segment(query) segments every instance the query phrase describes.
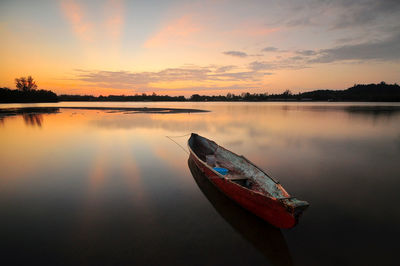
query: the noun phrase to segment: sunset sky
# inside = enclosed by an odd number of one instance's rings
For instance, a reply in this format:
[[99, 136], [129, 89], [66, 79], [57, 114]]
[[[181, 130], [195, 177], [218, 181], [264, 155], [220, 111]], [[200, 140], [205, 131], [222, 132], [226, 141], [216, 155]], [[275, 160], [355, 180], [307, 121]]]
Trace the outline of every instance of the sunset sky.
[[21, 76], [32, 75], [41, 89], [50, 89], [59, 94], [91, 94], [95, 95], [149, 93], [176, 95], [241, 93], [245, 91], [276, 93], [289, 89], [293, 92], [316, 89], [344, 89], [356, 83], [400, 82], [400, 0], [356, 0], [352, 1], [302, 0], [271, 1], [265, 0], [234, 1], [226, 0], [191, 1], [173, 0], [123, 1], [116, 0], [94, 1], [62, 0], [1, 0], [0, 5], [0, 87], [15, 88], [14, 79]]

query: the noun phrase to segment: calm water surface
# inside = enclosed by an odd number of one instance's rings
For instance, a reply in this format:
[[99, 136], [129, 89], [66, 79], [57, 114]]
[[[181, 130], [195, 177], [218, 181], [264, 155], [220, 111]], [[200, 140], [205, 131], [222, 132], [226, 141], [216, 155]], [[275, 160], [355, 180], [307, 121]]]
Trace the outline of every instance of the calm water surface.
[[[0, 120], [0, 232], [1, 258], [5, 265], [20, 264], [48, 264], [201, 265], [398, 265], [398, 247], [400, 216], [400, 104], [319, 103], [59, 103], [34, 105], [0, 105], [0, 108], [27, 106], [144, 106], [198, 108], [212, 111], [208, 113], [174, 114], [128, 114], [95, 110], [81, 110], [61, 109], [59, 113], [9, 116]], [[244, 155], [281, 182], [288, 192], [311, 203], [297, 227], [287, 230], [276, 229], [238, 207], [218, 192], [190, 162], [186, 153], [166, 136], [179, 136], [195, 131], [213, 140], [236, 153]], [[188, 137], [174, 139], [184, 147]]]

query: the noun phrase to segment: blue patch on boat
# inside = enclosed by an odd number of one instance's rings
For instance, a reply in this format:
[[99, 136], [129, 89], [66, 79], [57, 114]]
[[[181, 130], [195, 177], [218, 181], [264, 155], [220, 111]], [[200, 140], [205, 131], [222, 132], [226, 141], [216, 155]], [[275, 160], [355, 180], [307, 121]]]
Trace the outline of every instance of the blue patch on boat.
[[219, 167], [214, 167], [213, 169], [219, 173], [223, 175], [226, 175], [228, 173], [228, 169]]

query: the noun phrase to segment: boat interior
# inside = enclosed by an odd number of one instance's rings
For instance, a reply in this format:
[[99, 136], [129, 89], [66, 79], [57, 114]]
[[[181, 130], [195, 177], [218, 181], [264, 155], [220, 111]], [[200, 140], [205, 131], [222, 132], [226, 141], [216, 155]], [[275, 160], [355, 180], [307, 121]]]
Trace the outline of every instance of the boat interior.
[[280, 198], [287, 197], [283, 191], [279, 188], [274, 180], [242, 156], [237, 155], [216, 144], [215, 142], [193, 133], [189, 140], [188, 144], [193, 152], [204, 162], [208, 164], [211, 167], [220, 167], [228, 169], [228, 173], [223, 176], [227, 179], [248, 189], [260, 192], [269, 196]]

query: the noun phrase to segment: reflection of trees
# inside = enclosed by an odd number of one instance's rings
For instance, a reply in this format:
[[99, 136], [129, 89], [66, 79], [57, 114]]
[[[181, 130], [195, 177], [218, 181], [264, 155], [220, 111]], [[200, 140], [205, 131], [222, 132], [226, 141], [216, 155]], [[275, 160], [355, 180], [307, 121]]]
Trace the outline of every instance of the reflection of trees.
[[29, 107], [25, 108], [11, 108], [1, 109], [0, 107], [0, 124], [4, 125], [6, 118], [11, 117], [22, 116], [26, 125], [31, 126], [36, 126], [41, 127], [43, 124], [43, 114], [48, 114], [57, 113], [59, 112], [59, 108], [55, 107]]
[[41, 114], [23, 114], [23, 118], [26, 125], [33, 126], [35, 126], [42, 127], [43, 117], [43, 115]]
[[399, 114], [400, 112], [400, 106], [350, 106], [345, 109], [345, 111], [352, 114], [363, 115], [367, 115], [376, 117], [379, 116], [385, 116], [387, 117]]

